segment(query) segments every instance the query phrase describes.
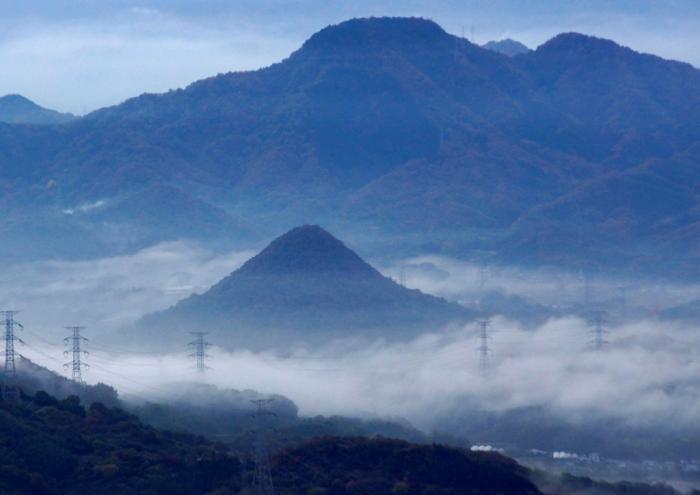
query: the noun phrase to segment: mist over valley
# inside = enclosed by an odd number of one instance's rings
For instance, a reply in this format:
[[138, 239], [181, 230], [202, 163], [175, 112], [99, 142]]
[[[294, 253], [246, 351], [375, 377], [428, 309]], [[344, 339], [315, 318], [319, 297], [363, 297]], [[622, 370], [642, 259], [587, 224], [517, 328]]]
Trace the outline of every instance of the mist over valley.
[[52, 111], [16, 94], [0, 98], [0, 296], [5, 348], [0, 415], [0, 490], [4, 493], [263, 493], [680, 494], [700, 491], [700, 249], [700, 72], [693, 65], [635, 51], [610, 40], [567, 31], [531, 48], [509, 38], [479, 44], [423, 17], [362, 17], [323, 27], [285, 59], [261, 69], [219, 74], [161, 94], [147, 93], [80, 116]]

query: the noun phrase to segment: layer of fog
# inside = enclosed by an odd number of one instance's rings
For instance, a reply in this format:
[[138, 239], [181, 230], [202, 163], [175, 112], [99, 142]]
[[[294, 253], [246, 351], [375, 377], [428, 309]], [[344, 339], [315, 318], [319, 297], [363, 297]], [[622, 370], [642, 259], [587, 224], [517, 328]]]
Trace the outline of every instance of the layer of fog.
[[[88, 261], [48, 261], [6, 266], [0, 281], [0, 309], [14, 309], [22, 311], [19, 318], [29, 331], [54, 338], [62, 335], [65, 325], [85, 325], [88, 333], [95, 336], [111, 333], [148, 313], [166, 308], [193, 293], [200, 293], [237, 268], [256, 252], [250, 251], [214, 252], [200, 245], [186, 242], [170, 242], [148, 248], [134, 254]], [[588, 299], [588, 310], [601, 305], [619, 314], [623, 308], [630, 320], [643, 320], [652, 317], [659, 311], [686, 301], [700, 298], [700, 286], [683, 284], [649, 284], [630, 279], [596, 277], [558, 271], [475, 265], [467, 262], [436, 256], [422, 256], [379, 267], [382, 272], [409, 287], [469, 305], [476, 305], [485, 294], [497, 291], [506, 296], [516, 296], [529, 303], [558, 309], [560, 314], [570, 308], [579, 308]]]
[[[215, 254], [195, 245], [178, 242], [153, 247], [129, 256], [82, 262], [44, 262], [8, 267], [0, 284], [0, 307], [24, 310], [19, 316], [26, 328], [20, 335], [27, 344], [17, 348], [24, 356], [63, 374], [64, 325], [86, 325], [89, 368], [84, 376], [89, 383], [100, 381], [115, 385], [121, 393], [155, 399], [162, 397], [162, 383], [202, 379], [223, 388], [251, 389], [288, 396], [299, 405], [301, 414], [337, 414], [367, 416], [401, 416], [427, 429], [438, 415], [468, 406], [496, 411], [525, 406], [545, 405], [573, 422], [583, 418], [610, 417], [636, 424], [691, 425], [700, 404], [700, 337], [694, 329], [641, 318], [609, 325], [609, 346], [600, 354], [590, 349], [590, 328], [584, 317], [557, 317], [534, 329], [501, 317], [493, 318], [490, 371], [486, 378], [479, 373], [477, 332], [475, 326], [439, 329], [406, 343], [376, 342], [371, 346], [342, 342], [321, 349], [289, 351], [284, 355], [210, 349], [212, 370], [199, 377], [192, 367], [185, 341], [180, 354], [160, 355], [139, 351], [138, 343], [107, 344], [102, 337], [147, 312], [162, 309], [193, 292], [201, 292], [244, 262], [253, 252]], [[580, 300], [586, 287], [576, 275], [491, 267], [485, 280], [477, 266], [445, 258], [426, 257], [403, 261], [384, 270], [386, 274], [405, 281], [406, 285], [466, 302], [489, 290], [499, 290], [547, 305]], [[630, 307], [642, 307], [651, 299], [657, 304], [696, 297], [698, 290], [694, 285], [634, 286], [629, 281], [597, 279], [588, 284], [601, 299], [626, 283]]]
[[[436, 417], [466, 406], [496, 411], [520, 407], [545, 405], [572, 422], [602, 418], [613, 418], [637, 426], [671, 425], [686, 426], [695, 424], [700, 406], [700, 336], [692, 329], [648, 323], [637, 323], [610, 329], [608, 348], [597, 353], [588, 346], [590, 329], [584, 320], [572, 318], [552, 320], [535, 331], [523, 329], [511, 322], [497, 318], [493, 321], [492, 348], [488, 374], [484, 377], [478, 366], [478, 341], [475, 327], [446, 329], [403, 344], [376, 343], [368, 347], [354, 347], [347, 342], [315, 351], [299, 351], [283, 358], [272, 353], [226, 352], [213, 347], [209, 363], [212, 369], [202, 374], [197, 373], [185, 353], [175, 355], [123, 354], [95, 344], [88, 359], [91, 367], [85, 376], [89, 382], [102, 381], [113, 384], [123, 393], [154, 399], [160, 398], [159, 386], [167, 382], [201, 380], [224, 388], [251, 389], [284, 395], [296, 402], [302, 414], [339, 414], [363, 416], [400, 416], [428, 429]], [[55, 346], [21, 350], [29, 357], [53, 369], [59, 364]]]
[[53, 339], [65, 333], [63, 327], [67, 325], [86, 325], [88, 337], [112, 332], [147, 313], [166, 308], [194, 292], [202, 292], [235, 269], [255, 253], [251, 251], [240, 251], [218, 254], [195, 244], [184, 242], [170, 242], [151, 247], [130, 255], [87, 261], [49, 261], [14, 265], [5, 268], [0, 285], [0, 309], [20, 310], [18, 317], [28, 331]]
[[665, 281], [640, 280], [629, 276], [610, 276], [558, 270], [554, 268], [541, 269], [477, 264], [439, 256], [420, 256], [399, 261], [383, 268], [384, 273], [407, 286], [469, 305], [476, 305], [485, 294], [495, 291], [507, 296], [517, 296], [532, 304], [537, 304], [561, 311], [571, 308], [591, 311], [597, 309], [610, 310], [612, 316], [635, 320], [642, 320], [655, 317], [663, 310], [690, 301], [700, 299], [700, 285]]

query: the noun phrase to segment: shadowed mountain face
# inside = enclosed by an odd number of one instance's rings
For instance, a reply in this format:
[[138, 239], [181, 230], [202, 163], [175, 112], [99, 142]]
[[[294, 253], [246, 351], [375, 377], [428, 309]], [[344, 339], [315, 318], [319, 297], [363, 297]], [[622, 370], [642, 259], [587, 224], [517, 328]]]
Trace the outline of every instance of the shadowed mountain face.
[[0, 122], [12, 124], [24, 124], [45, 125], [60, 124], [72, 121], [76, 118], [71, 114], [62, 113], [41, 107], [30, 100], [20, 95], [13, 94], [0, 97]]
[[4, 459], [0, 472], [0, 493], [9, 495], [36, 494], [56, 495], [60, 494], [107, 493], [117, 495], [155, 493], [165, 493], [182, 495], [212, 493], [239, 493], [241, 486], [241, 462], [220, 445], [186, 434], [161, 431], [143, 424], [138, 418], [119, 409], [109, 408], [97, 401], [86, 408], [75, 395], [61, 401], [41, 390], [32, 397], [24, 397], [20, 403], [0, 403], [0, 458]]
[[138, 326], [155, 339], [168, 340], [175, 332], [184, 334], [195, 325], [212, 330], [219, 335], [218, 344], [230, 348], [268, 346], [272, 347], [294, 343], [326, 343], [335, 339], [378, 336], [384, 332], [387, 338], [410, 338], [419, 330], [437, 330], [452, 321], [466, 321], [472, 314], [459, 305], [403, 287], [383, 276], [337, 239], [318, 226], [302, 226], [294, 229], [273, 241], [260, 253], [202, 295], [193, 295], [168, 310], [145, 317]]
[[402, 493], [418, 493], [505, 495], [510, 494], [533, 495], [541, 493], [528, 478], [529, 471], [512, 460], [494, 453], [473, 453], [437, 445], [427, 446], [416, 446], [401, 441], [382, 438], [376, 439], [349, 438], [343, 439], [321, 438], [282, 453], [273, 460], [276, 469], [290, 474], [277, 486], [288, 493], [303, 493], [303, 489], [310, 481], [321, 490], [332, 492], [334, 487], [348, 487], [337, 490], [348, 495]]
[[[261, 228], [267, 235], [293, 224], [319, 222], [348, 234], [375, 232], [405, 241], [417, 239], [407, 249], [419, 250], [423, 245], [447, 254], [493, 251], [503, 261], [559, 264], [577, 268], [616, 267], [620, 269], [698, 275], [700, 159], [700, 72], [692, 66], [638, 53], [609, 41], [573, 33], [559, 35], [535, 50], [510, 58], [449, 35], [431, 20], [399, 18], [354, 19], [319, 31], [285, 61], [257, 71], [223, 74], [162, 95], [144, 95], [94, 113], [66, 126], [39, 129], [0, 125], [0, 206], [9, 222], [56, 226], [56, 211], [102, 200], [107, 202], [163, 186], [178, 188], [185, 205], [200, 201], [211, 206], [211, 223], [222, 212]], [[81, 223], [59, 216], [66, 229], [82, 228], [94, 251], [111, 244], [102, 233], [113, 219]], [[141, 234], [123, 250], [168, 235], [168, 213], [161, 213], [150, 237]], [[18, 231], [0, 222], [0, 230], [10, 233], [9, 250]], [[182, 206], [178, 214], [187, 218], [190, 209]]]

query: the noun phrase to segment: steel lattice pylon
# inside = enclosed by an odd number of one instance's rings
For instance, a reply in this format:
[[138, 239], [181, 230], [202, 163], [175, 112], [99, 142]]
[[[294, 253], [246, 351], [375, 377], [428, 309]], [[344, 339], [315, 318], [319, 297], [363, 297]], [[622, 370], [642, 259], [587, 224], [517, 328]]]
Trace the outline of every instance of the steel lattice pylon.
[[88, 364], [82, 361], [82, 356], [89, 353], [81, 348], [82, 343], [86, 342], [89, 340], [79, 334], [85, 327], [77, 326], [67, 326], [66, 329], [71, 331], [71, 335], [65, 338], [64, 337], [64, 342], [70, 345], [70, 349], [65, 351], [64, 350], [64, 355], [72, 355], [72, 360], [69, 362], [64, 364], [64, 368], [70, 368], [72, 372], [72, 378], [75, 383], [83, 383], [82, 374], [82, 367], [88, 367]]
[[273, 483], [268, 449], [267, 444], [267, 436], [266, 419], [275, 414], [265, 408], [274, 399], [259, 399], [251, 401], [256, 407], [255, 415], [256, 425], [255, 458], [255, 466], [252, 484], [253, 492], [259, 495], [270, 495], [275, 493]]
[[13, 318], [19, 311], [10, 310], [0, 311], [0, 316], [4, 320], [5, 326], [5, 359], [2, 388], [2, 400], [17, 400], [19, 397], [19, 390], [16, 385], [15, 381], [16, 373], [16, 361], [15, 341], [22, 343], [24, 342], [14, 334], [15, 327], [22, 328], [24, 327]]
[[477, 321], [479, 328], [479, 370], [484, 375], [488, 374], [490, 364], [489, 360], [491, 349], [488, 344], [490, 337], [488, 332], [491, 323], [489, 319], [483, 319]]
[[205, 332], [191, 332], [196, 338], [187, 345], [195, 351], [188, 356], [195, 359], [195, 366], [198, 372], [202, 373], [206, 370], [210, 368], [205, 364], [205, 360], [211, 356], [206, 353], [206, 349], [212, 345], [203, 338], [208, 334]]

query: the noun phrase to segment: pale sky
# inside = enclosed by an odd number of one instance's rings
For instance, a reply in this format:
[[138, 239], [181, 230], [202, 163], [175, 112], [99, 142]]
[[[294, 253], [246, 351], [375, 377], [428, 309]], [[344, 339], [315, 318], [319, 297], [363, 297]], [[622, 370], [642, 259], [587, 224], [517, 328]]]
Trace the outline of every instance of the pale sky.
[[700, 0], [559, 0], [555, 1], [533, 0], [357, 0], [344, 2], [331, 0], [25, 0], [0, 0], [0, 94], [19, 93], [49, 108], [81, 114], [145, 92], [163, 92], [218, 73], [258, 68], [283, 59], [313, 33], [328, 25], [354, 17], [379, 16], [421, 16], [435, 20], [450, 33], [470, 35], [473, 24], [477, 44], [510, 36], [534, 48], [560, 32], [575, 31], [612, 39], [633, 49], [691, 63], [700, 68]]

